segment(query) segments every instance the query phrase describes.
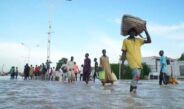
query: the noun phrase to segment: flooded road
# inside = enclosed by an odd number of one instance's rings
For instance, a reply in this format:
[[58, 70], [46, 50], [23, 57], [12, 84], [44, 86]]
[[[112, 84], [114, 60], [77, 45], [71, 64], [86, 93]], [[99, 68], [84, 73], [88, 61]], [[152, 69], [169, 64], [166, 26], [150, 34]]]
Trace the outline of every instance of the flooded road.
[[184, 109], [184, 82], [182, 82], [178, 85], [159, 86], [157, 81], [140, 81], [138, 88], [137, 95], [133, 95], [129, 93], [129, 87], [130, 81], [124, 80], [118, 81], [113, 84], [115, 85], [110, 85], [102, 86], [98, 80], [96, 83], [91, 82], [87, 85], [83, 82], [78, 81], [73, 84], [64, 83], [55, 81], [49, 81], [31, 80], [25, 81], [20, 78], [17, 80], [9, 80], [9, 77], [0, 77], [0, 109]]

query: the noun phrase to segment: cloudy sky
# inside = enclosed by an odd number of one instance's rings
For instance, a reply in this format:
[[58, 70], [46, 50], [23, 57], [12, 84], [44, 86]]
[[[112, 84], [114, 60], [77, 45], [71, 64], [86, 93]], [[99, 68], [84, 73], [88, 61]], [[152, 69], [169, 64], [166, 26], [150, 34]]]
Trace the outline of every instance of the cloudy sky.
[[101, 56], [101, 50], [106, 48], [111, 63], [117, 63], [121, 52], [122, 40], [127, 37], [120, 36], [121, 17], [125, 14], [130, 14], [141, 18], [147, 21], [147, 27], [152, 39], [152, 44], [144, 45], [142, 48], [142, 57], [153, 56], [157, 56], [160, 49], [164, 50], [166, 55], [173, 58], [178, 58], [184, 51], [184, 20], [183, 7], [184, 1], [182, 0], [141, 0], [74, 0], [70, 1], [64, 0], [0, 0], [0, 70], [8, 70], [12, 66], [18, 66], [21, 70], [25, 63], [29, 61], [30, 64], [36, 65], [46, 61], [47, 56], [48, 22], [49, 17], [52, 21], [51, 53], [51, 61], [53, 62], [52, 66], [55, 66], [56, 62], [63, 57], [70, 58], [70, 56], [74, 56], [76, 61], [79, 65], [83, 63], [85, 53], [89, 53], [92, 60]]

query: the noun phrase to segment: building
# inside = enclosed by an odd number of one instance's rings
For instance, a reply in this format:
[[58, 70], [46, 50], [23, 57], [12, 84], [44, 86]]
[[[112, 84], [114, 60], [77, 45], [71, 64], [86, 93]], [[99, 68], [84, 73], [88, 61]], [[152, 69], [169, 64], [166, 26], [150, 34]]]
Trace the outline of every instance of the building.
[[[143, 57], [142, 62], [147, 64], [150, 68], [151, 72], [149, 73], [149, 77], [147, 78], [152, 79], [158, 79], [160, 71], [160, 57], [156, 56], [153, 56], [149, 57]], [[180, 78], [184, 78], [184, 61], [178, 61], [175, 59], [169, 58], [168, 56], [169, 61], [170, 59], [170, 64], [168, 66], [168, 75], [173, 75], [175, 77]]]
[[174, 61], [173, 66], [174, 66], [173, 69], [173, 75], [179, 79], [184, 79], [184, 61]]

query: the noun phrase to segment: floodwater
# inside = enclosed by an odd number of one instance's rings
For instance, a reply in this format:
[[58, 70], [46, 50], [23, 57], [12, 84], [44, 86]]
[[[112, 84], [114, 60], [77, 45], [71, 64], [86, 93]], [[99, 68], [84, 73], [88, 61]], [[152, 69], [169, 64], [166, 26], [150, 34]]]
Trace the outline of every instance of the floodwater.
[[0, 109], [184, 109], [184, 82], [180, 81], [180, 84], [178, 85], [159, 86], [157, 81], [153, 80], [145, 81], [140, 81], [139, 84], [137, 94], [129, 94], [129, 88], [130, 80], [125, 80], [117, 81], [112, 85], [108, 85], [102, 86], [98, 80], [96, 83], [91, 82], [87, 85], [83, 82], [77, 81], [76, 83], [72, 84], [54, 81], [27, 80], [27, 81], [22, 80], [22, 78], [18, 78], [18, 80], [9, 80], [9, 77], [0, 77]]

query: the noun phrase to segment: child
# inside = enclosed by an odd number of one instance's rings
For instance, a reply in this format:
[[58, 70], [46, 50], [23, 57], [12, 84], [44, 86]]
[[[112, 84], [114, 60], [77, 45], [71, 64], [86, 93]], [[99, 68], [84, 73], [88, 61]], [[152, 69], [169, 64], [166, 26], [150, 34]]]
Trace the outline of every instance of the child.
[[95, 83], [95, 79], [97, 75], [98, 65], [97, 58], [94, 58], [94, 64], [95, 62], [94, 69], [93, 80]]

